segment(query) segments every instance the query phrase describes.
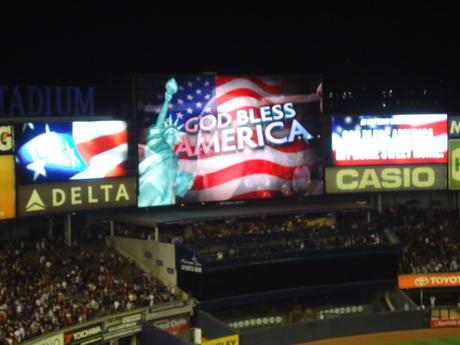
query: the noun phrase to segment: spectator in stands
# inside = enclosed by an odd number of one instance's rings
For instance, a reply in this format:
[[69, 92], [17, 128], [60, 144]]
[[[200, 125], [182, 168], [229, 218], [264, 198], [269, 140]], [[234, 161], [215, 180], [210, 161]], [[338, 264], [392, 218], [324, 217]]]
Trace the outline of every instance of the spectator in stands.
[[[150, 301], [137, 296], [152, 295], [156, 304], [172, 300], [178, 297], [173, 294], [157, 280], [152, 278], [144, 279], [141, 272], [126, 265], [122, 258], [105, 250], [100, 253], [91, 253], [83, 249], [68, 249], [61, 242], [42, 239], [29, 247], [35, 250], [27, 250], [27, 243], [0, 243], [0, 344], [17, 344], [36, 336], [110, 313], [129, 310], [139, 307], [151, 305]], [[126, 280], [119, 274], [130, 270], [133, 279]]]
[[460, 234], [457, 229], [460, 224], [456, 212], [444, 210], [412, 209], [402, 208], [398, 209], [394, 208], [389, 210], [381, 217], [381, 221], [387, 228], [391, 229], [401, 238], [403, 255], [401, 262], [401, 271], [404, 273], [420, 273], [441, 272], [458, 271], [458, 267], [457, 263], [459, 259], [458, 249], [459, 249]]

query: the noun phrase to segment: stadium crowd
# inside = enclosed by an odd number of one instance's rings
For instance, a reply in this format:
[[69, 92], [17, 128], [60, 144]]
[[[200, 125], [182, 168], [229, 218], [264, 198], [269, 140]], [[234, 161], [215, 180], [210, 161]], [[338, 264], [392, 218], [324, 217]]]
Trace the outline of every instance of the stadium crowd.
[[207, 258], [213, 260], [237, 257], [252, 257], [262, 255], [266, 257], [282, 252], [286, 253], [299, 251], [379, 245], [388, 243], [383, 231], [390, 230], [397, 235], [401, 243], [402, 254], [400, 262], [400, 273], [454, 272], [459, 270], [460, 260], [460, 220], [456, 211], [400, 207], [390, 208], [381, 214], [374, 213], [369, 221], [365, 212], [357, 213], [345, 213], [332, 222], [315, 223], [311, 224], [308, 217], [301, 215], [282, 217], [270, 217], [266, 219], [254, 219], [246, 222], [230, 221], [219, 223], [206, 222], [194, 223], [183, 235], [175, 233], [166, 240], [183, 242]]
[[39, 335], [108, 314], [130, 310], [143, 306], [148, 306], [177, 299], [179, 294], [173, 289], [167, 288], [158, 280], [142, 272], [132, 263], [128, 263], [121, 257], [107, 249], [97, 251], [81, 247], [67, 248], [60, 242], [56, 240], [43, 239], [36, 242], [28, 241], [0, 243], [0, 345], [11, 345]]
[[[347, 212], [332, 220], [324, 217], [316, 218], [313, 222], [311, 215], [296, 215], [272, 216], [195, 222], [187, 225], [176, 225], [160, 229], [160, 241], [184, 243], [209, 260], [223, 260], [227, 259], [260, 256], [270, 257], [282, 253], [289, 253], [301, 251], [362, 246], [373, 246], [388, 243], [383, 231], [390, 230], [401, 240], [402, 256], [400, 262], [400, 273], [458, 272], [460, 263], [460, 234], [459, 230], [460, 222], [457, 212], [440, 209], [417, 208], [401, 206], [389, 208], [381, 214], [373, 212], [370, 220], [366, 212]], [[153, 239], [153, 232], [146, 229], [138, 230], [128, 229], [122, 226], [116, 232], [122, 236], [132, 236], [147, 239]]]
[[[12, 345], [42, 334], [104, 315], [133, 309], [142, 306], [148, 306], [177, 299], [179, 294], [173, 289], [167, 288], [154, 278], [141, 272], [137, 267], [108, 249], [100, 250], [84, 246], [67, 247], [57, 240], [43, 239], [36, 241], [4, 242], [0, 244], [0, 345]], [[402, 255], [400, 263], [400, 273], [422, 273], [459, 271], [460, 221], [456, 211], [409, 208], [390, 208], [381, 214], [373, 214], [371, 219], [366, 212], [354, 213], [341, 213], [335, 216], [322, 215], [315, 218], [310, 215], [263, 216], [259, 217], [194, 222], [180, 226], [171, 226], [160, 230], [161, 241], [183, 243], [210, 260], [220, 260], [260, 256], [269, 257], [276, 254], [337, 248], [378, 246], [389, 242], [383, 232], [390, 230], [401, 240]], [[152, 240], [154, 232], [150, 229], [137, 229], [117, 225], [116, 230], [117, 235], [139, 237]], [[90, 242], [102, 243], [107, 231], [102, 228], [92, 233], [95, 239]]]
[[460, 220], [456, 211], [413, 208], [390, 208], [383, 214], [373, 221], [380, 224], [381, 227], [388, 228], [395, 232], [401, 241], [402, 249], [402, 255], [400, 263], [400, 267], [401, 273], [418, 273], [451, 272], [458, 271], [460, 256], [459, 252], [460, 246]]
[[265, 258], [282, 253], [288, 253], [337, 248], [380, 245], [385, 241], [382, 234], [367, 224], [356, 222], [344, 228], [342, 224], [331, 224], [324, 218], [313, 223], [308, 217], [301, 215], [292, 215], [281, 217], [268, 217], [264, 219], [252, 219], [245, 222], [232, 220], [218, 224], [208, 222], [194, 223], [184, 237], [183, 242], [210, 260], [220, 260], [230, 258], [240, 258], [261, 256]]

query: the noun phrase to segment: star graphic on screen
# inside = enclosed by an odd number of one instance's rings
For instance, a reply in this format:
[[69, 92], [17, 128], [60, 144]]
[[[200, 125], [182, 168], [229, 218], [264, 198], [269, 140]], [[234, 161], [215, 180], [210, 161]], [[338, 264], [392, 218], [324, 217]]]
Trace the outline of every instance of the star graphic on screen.
[[34, 171], [33, 181], [34, 180], [35, 181], [40, 175], [45, 177], [47, 176], [45, 168], [46, 162], [48, 160], [44, 159], [37, 159], [39, 160], [35, 160], [31, 163], [27, 165], [27, 169]]
[[22, 128], [22, 132], [24, 132], [28, 129], [26, 128], [31, 128], [29, 129], [34, 130], [34, 124], [30, 122], [26, 123], [24, 123]]

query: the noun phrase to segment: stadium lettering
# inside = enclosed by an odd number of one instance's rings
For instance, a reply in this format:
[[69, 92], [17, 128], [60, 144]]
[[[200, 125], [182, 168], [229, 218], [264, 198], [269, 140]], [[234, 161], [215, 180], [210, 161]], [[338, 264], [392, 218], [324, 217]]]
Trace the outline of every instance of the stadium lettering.
[[455, 135], [460, 133], [460, 121], [452, 120], [451, 119], [450, 126], [450, 135]]
[[13, 149], [12, 132], [12, 126], [0, 126], [0, 151], [9, 151]]
[[439, 285], [446, 284], [450, 285], [459, 284], [460, 282], [460, 276], [433, 276], [435, 277], [430, 277], [431, 283], [434, 285]]
[[436, 173], [432, 167], [420, 167], [412, 168], [406, 167], [404, 168], [392, 167], [379, 170], [374, 168], [356, 169], [351, 168], [339, 170], [336, 175], [336, 185], [339, 190], [362, 190], [368, 188], [379, 190], [403, 188], [415, 187], [416, 188], [426, 188], [434, 186]]
[[0, 115], [9, 116], [64, 116], [87, 115], [95, 115], [94, 101], [95, 87], [88, 87], [86, 90], [79, 87], [65, 86], [56, 86], [44, 87], [28, 86], [24, 87], [18, 86], [8, 86], [0, 85]]
[[[193, 116], [185, 122], [184, 129], [187, 134], [178, 145], [175, 151], [177, 156], [198, 157], [203, 155], [242, 151], [246, 148], [255, 149], [262, 148], [266, 145], [280, 146], [292, 144], [296, 140], [303, 140], [307, 142], [315, 137], [295, 118], [296, 113], [293, 103], [286, 103], [260, 107], [259, 112], [260, 116], [257, 115], [257, 109], [238, 110], [234, 116], [227, 113], [220, 113], [216, 115]], [[191, 141], [190, 135], [195, 136]]]
[[90, 185], [86, 187], [76, 186], [78, 187], [72, 187], [67, 191], [62, 188], [56, 188], [52, 189], [52, 203], [53, 207], [59, 207], [65, 205], [70, 195], [70, 205], [80, 205], [85, 201], [82, 197], [82, 188], [86, 188], [87, 202], [91, 204], [102, 202], [108, 203], [113, 201], [118, 202], [122, 200], [128, 201], [130, 200], [130, 196], [126, 187], [123, 183], [115, 186], [115, 190], [113, 184], [104, 184], [100, 185], [96, 188]]

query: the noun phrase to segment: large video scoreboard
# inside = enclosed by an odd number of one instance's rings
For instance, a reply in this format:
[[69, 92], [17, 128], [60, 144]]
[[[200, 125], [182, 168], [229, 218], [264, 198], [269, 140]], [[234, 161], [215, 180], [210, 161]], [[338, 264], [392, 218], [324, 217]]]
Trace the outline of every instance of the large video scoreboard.
[[138, 206], [143, 207], [173, 205], [179, 202], [196, 202], [313, 195], [323, 193], [323, 159], [320, 120], [321, 113], [320, 80], [319, 75], [275, 76], [218, 76], [200, 75], [139, 76], [136, 80], [137, 112], [139, 151], [139, 193]]
[[24, 124], [16, 127], [16, 166], [18, 205], [18, 214], [22, 216], [53, 213], [69, 212], [79, 210], [131, 206], [136, 204], [136, 176], [128, 176], [128, 131], [126, 122], [118, 120], [101, 121], [41, 122]]
[[439, 190], [446, 189], [446, 166], [448, 159], [448, 123], [447, 114], [405, 114], [401, 115], [388, 115], [332, 116], [332, 160], [334, 167], [326, 168], [326, 193], [371, 192], [408, 190]]

